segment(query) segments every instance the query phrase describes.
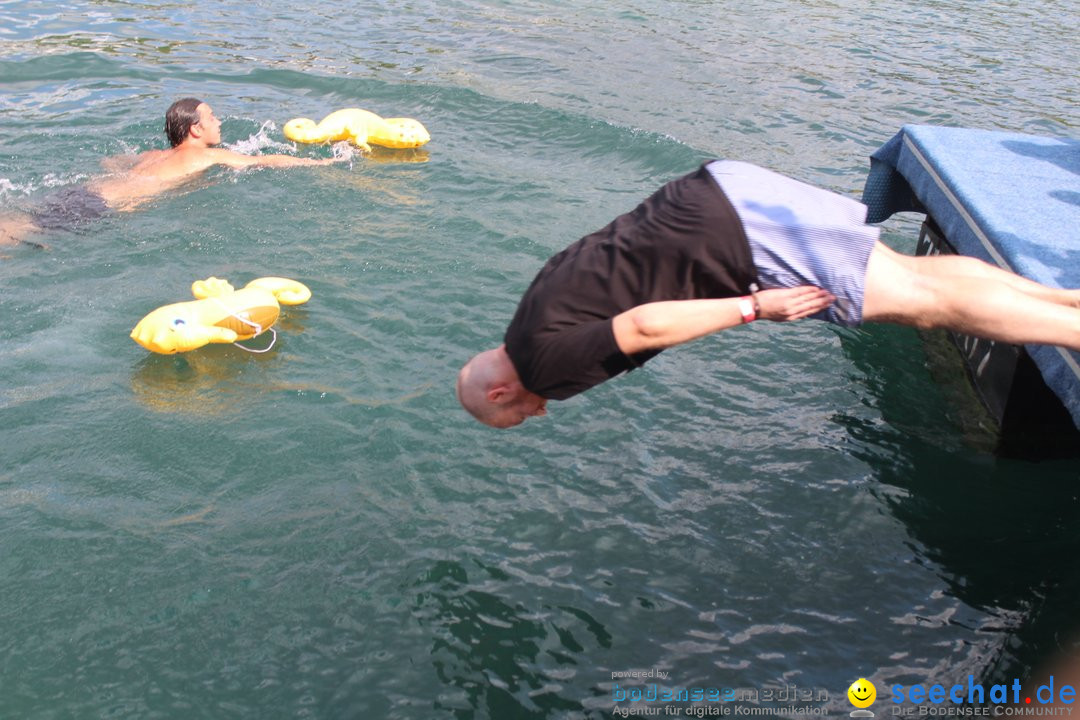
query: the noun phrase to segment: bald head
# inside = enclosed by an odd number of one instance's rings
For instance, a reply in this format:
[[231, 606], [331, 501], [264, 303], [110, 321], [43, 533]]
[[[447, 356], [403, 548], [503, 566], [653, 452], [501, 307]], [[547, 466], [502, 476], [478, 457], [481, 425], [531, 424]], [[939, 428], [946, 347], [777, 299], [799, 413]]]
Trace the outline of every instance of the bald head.
[[463, 366], [458, 375], [456, 389], [459, 402], [473, 417], [487, 425], [498, 428], [508, 428], [519, 424], [529, 417], [546, 415], [546, 399], [525, 389], [518, 374], [505, 350], [505, 345], [476, 355]]

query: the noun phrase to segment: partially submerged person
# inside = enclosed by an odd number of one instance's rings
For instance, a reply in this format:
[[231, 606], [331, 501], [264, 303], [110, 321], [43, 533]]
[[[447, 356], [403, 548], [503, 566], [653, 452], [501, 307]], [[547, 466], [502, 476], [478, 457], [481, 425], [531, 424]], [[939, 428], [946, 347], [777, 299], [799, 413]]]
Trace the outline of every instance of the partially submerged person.
[[262, 167], [287, 167], [321, 165], [337, 162], [337, 158], [315, 159], [280, 154], [247, 155], [216, 146], [221, 143], [220, 122], [209, 105], [197, 99], [186, 98], [174, 102], [165, 113], [165, 131], [170, 144], [170, 149], [146, 151], [135, 156], [109, 158], [103, 164], [111, 173], [82, 185], [70, 186], [50, 195], [26, 215], [10, 216], [0, 220], [0, 243], [12, 244], [34, 233], [50, 230], [73, 230], [112, 211], [128, 211], [147, 200], [179, 185], [211, 167], [219, 165], [233, 168]]
[[668, 184], [633, 210], [550, 258], [526, 291], [499, 347], [475, 355], [459, 372], [456, 389], [461, 406], [480, 421], [495, 428], [509, 428], [531, 417], [545, 415], [548, 400], [563, 400], [640, 366], [666, 348], [759, 319], [785, 322], [811, 317], [847, 326], [880, 321], [925, 328], [944, 328], [974, 336], [1016, 344], [1050, 344], [1080, 350], [1080, 291], [1050, 288], [972, 258], [957, 256], [913, 257], [894, 252], [878, 240], [879, 228], [865, 225], [866, 207], [858, 202], [743, 162], [715, 161]]

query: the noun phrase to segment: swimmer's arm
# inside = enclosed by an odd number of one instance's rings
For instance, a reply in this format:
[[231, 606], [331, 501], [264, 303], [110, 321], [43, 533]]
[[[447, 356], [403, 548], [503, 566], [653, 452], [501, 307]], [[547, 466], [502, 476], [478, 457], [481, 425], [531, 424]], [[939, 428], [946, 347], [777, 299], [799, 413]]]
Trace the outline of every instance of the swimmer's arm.
[[268, 155], [246, 155], [222, 148], [211, 149], [213, 162], [235, 168], [262, 167], [288, 167], [326, 165], [341, 161], [339, 158], [306, 158], [280, 154]]
[[[648, 350], [658, 350], [671, 347], [742, 324], [742, 316], [739, 306], [739, 298], [663, 301], [644, 304], [623, 312], [612, 319], [612, 327], [617, 345], [623, 353], [629, 355]], [[791, 321], [801, 319], [827, 308], [836, 299], [830, 293], [814, 286], [803, 286], [794, 288], [763, 290], [754, 295], [760, 307], [758, 318], [776, 321]]]

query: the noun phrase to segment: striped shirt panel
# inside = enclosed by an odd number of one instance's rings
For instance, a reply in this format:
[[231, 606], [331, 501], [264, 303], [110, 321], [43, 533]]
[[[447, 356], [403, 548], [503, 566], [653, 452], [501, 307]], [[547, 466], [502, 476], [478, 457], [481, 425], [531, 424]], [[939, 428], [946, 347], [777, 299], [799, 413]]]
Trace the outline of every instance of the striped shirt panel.
[[861, 324], [866, 271], [870, 254], [879, 236], [879, 229], [865, 224], [867, 206], [854, 200], [747, 163], [726, 160], [709, 163], [708, 169], [734, 207], [742, 222], [750, 246], [762, 289], [814, 285], [828, 290], [838, 298], [833, 305], [813, 317], [840, 325], [855, 326]]

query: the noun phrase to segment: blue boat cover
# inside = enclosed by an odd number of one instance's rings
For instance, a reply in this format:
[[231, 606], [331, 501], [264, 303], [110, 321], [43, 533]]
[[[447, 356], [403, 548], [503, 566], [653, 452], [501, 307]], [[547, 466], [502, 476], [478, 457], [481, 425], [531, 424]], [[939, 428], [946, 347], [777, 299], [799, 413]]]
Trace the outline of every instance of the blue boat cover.
[[[871, 167], [862, 198], [869, 208], [868, 222], [881, 222], [896, 212], [913, 211], [930, 214], [957, 252], [985, 260], [1051, 287], [1080, 288], [1080, 140], [960, 128], [908, 125], [871, 155]], [[1080, 428], [1080, 354], [1058, 347], [1030, 345], [1025, 347], [1049, 385], [1070, 412], [1076, 425]]]

